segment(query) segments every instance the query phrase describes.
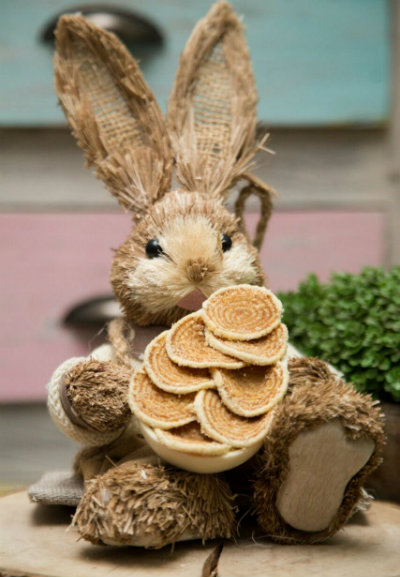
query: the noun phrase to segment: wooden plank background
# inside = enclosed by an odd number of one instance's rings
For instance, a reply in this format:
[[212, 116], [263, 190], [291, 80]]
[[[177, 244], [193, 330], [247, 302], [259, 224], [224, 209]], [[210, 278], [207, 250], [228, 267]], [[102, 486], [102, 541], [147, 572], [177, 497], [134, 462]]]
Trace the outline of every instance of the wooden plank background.
[[[388, 119], [390, 90], [390, 18], [388, 4], [385, 0], [231, 0], [237, 11], [243, 15], [260, 97], [258, 117], [272, 125], [380, 125]], [[2, 0], [0, 24], [0, 126], [51, 126], [65, 124], [61, 111], [57, 108], [52, 75], [52, 47], [39, 41], [40, 32], [50, 19], [70, 6], [65, 0]], [[125, 7], [148, 18], [158, 25], [165, 35], [165, 42], [161, 49], [147, 49], [137, 53], [147, 80], [164, 110], [169, 95], [180, 54], [195, 23], [206, 14], [213, 0], [113, 0], [108, 0], [107, 4]], [[84, 4], [95, 4], [97, 0], [86, 0]]]
[[[318, 130], [275, 129], [271, 131], [269, 147], [275, 151], [276, 155], [264, 154], [258, 156], [256, 173], [280, 193], [274, 204], [280, 209], [340, 209], [385, 210], [388, 195], [393, 183], [389, 180], [390, 158], [386, 131], [379, 130]], [[67, 130], [46, 130], [42, 129], [22, 130], [2, 129], [0, 133], [0, 211], [91, 211], [120, 211], [118, 204], [89, 170], [84, 169], [83, 153], [77, 146], [74, 139]]]
[[[258, 174], [278, 190], [277, 208], [262, 256], [273, 289], [292, 288], [308, 271], [316, 271], [325, 279], [331, 270], [357, 272], [364, 264], [400, 263], [400, 249], [398, 219], [399, 82], [398, 78], [399, 34], [395, 30], [395, 107], [390, 129], [330, 129], [329, 111], [340, 99], [337, 92], [318, 93], [312, 80], [306, 77], [302, 64], [307, 65], [325, 90], [345, 71], [344, 49], [353, 47], [359, 55], [357, 74], [342, 77], [352, 93], [344, 91], [346, 104], [365, 113], [364, 98], [374, 97], [374, 122], [381, 123], [388, 115], [390, 48], [389, 24], [400, 23], [397, 1], [391, 18], [386, 0], [299, 0], [295, 3], [288, 0], [239, 0], [233, 4], [251, 20], [246, 24], [258, 30], [250, 39], [250, 43], [260, 42], [255, 52], [274, 68], [262, 68], [256, 80], [273, 96], [260, 101], [284, 105], [287, 122], [301, 124], [308, 104], [311, 113], [324, 111], [323, 129], [273, 129], [270, 145], [278, 154], [260, 159]], [[51, 78], [51, 50], [41, 46], [42, 55], [25, 77], [19, 76], [21, 60], [33, 58], [38, 31], [45, 18], [65, 6], [60, 0], [38, 0], [28, 3], [18, 0], [2, 0], [0, 21], [1, 63], [5, 66], [0, 75], [0, 120], [9, 103], [15, 106], [13, 128], [0, 130], [0, 229], [4, 270], [0, 295], [4, 317], [0, 334], [0, 361], [3, 369], [0, 379], [0, 400], [44, 399], [44, 385], [57, 363], [74, 354], [85, 354], [91, 349], [88, 340], [83, 342], [59, 325], [63, 312], [79, 300], [109, 291], [108, 273], [111, 256], [110, 247], [117, 246], [128, 223], [113, 199], [83, 166], [83, 157], [66, 129], [16, 129], [17, 125], [30, 124], [31, 104], [47, 111], [56, 110]], [[175, 60], [195, 19], [204, 14], [211, 2], [202, 0], [193, 8], [192, 2], [150, 0], [139, 8], [148, 11], [161, 4], [156, 16], [168, 23], [166, 5], [177, 20], [174, 38], [169, 38], [166, 47]], [[305, 40], [309, 56], [302, 62], [296, 23], [316, 25], [323, 12], [329, 15], [329, 30], [314, 37], [308, 29]], [[151, 77], [169, 90], [175, 70], [163, 71], [162, 59], [144, 63]], [[284, 15], [293, 14], [291, 41], [282, 46]], [[266, 9], [275, 29], [268, 31], [263, 25], [261, 11]], [[264, 116], [270, 123], [286, 121], [272, 108], [274, 114]], [[334, 10], [340, 10], [342, 36], [338, 35], [338, 22], [332, 15]], [[324, 77], [322, 64], [327, 62], [330, 47], [329, 73]], [[295, 62], [299, 76], [290, 73], [289, 59]], [[48, 81], [47, 88], [42, 82], [43, 66], [47, 67]], [[18, 45], [10, 51], [8, 41], [15, 36]], [[261, 50], [267, 41], [272, 50]], [[130, 5], [139, 7], [139, 0], [133, 0]], [[250, 203], [250, 211], [255, 211], [256, 204]], [[348, 64], [354, 68], [354, 59], [350, 58]], [[289, 66], [281, 66], [286, 57]]]
[[[2, 327], [0, 333], [0, 401], [43, 400], [45, 396], [45, 386], [58, 364], [72, 356], [87, 355], [94, 347], [87, 335], [83, 341], [60, 323], [68, 308], [87, 298], [111, 293], [108, 279], [113, 249], [122, 243], [130, 229], [129, 216], [121, 214], [65, 214], [0, 214], [0, 244], [2, 248], [2, 267], [4, 271], [0, 296], [2, 315]], [[294, 289], [307, 273], [316, 271], [324, 281], [332, 271], [343, 270], [357, 273], [363, 265], [378, 265], [382, 260], [382, 237], [383, 217], [379, 212], [318, 212], [283, 212], [274, 215], [261, 254], [261, 259], [273, 291]], [[255, 212], [247, 215], [249, 226], [254, 230], [257, 217]]]

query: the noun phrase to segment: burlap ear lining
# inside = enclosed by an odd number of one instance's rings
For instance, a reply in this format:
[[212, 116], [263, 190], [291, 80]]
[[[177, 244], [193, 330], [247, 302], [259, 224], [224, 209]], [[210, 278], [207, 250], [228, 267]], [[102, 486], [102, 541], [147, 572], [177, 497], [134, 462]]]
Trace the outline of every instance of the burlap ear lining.
[[143, 217], [150, 206], [170, 189], [172, 165], [171, 148], [162, 113], [136, 62], [123, 44], [112, 34], [98, 27], [80, 15], [69, 15], [61, 16], [56, 30], [55, 79], [55, 88], [73, 133], [86, 155], [88, 165], [94, 165], [96, 176], [101, 179], [123, 207], [132, 212], [136, 221]]

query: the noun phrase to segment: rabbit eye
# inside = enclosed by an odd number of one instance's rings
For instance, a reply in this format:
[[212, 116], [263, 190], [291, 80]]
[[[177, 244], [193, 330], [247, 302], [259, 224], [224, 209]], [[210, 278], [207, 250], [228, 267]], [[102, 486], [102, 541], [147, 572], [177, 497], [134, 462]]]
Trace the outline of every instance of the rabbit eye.
[[230, 236], [226, 234], [223, 234], [222, 237], [221, 241], [222, 243], [222, 251], [225, 252], [229, 250], [231, 248], [232, 244], [232, 240]]
[[155, 258], [165, 253], [159, 243], [158, 239], [152, 239], [147, 242], [147, 243], [145, 248], [147, 256], [150, 258]]

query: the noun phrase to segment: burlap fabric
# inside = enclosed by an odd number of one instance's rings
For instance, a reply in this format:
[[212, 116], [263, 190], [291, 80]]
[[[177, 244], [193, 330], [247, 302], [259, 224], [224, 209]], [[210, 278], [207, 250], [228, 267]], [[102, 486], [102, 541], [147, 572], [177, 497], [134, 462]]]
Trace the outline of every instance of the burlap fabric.
[[79, 503], [84, 493], [84, 487], [83, 480], [81, 476], [70, 471], [55, 471], [44, 473], [42, 477], [35, 483], [30, 486], [28, 490], [28, 496], [32, 502], [50, 505], [63, 505], [76, 507]]

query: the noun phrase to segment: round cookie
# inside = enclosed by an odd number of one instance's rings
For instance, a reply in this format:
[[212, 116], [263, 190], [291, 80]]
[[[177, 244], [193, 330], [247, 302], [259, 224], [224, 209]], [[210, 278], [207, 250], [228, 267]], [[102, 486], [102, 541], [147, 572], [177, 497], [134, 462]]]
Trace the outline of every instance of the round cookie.
[[216, 335], [227, 339], [238, 340], [253, 340], [261, 337], [269, 333], [280, 323], [283, 310], [281, 301], [269, 290], [263, 287], [243, 284], [220, 289], [211, 295], [209, 299], [203, 303], [202, 313], [204, 321], [208, 329]]
[[249, 447], [256, 444], [264, 438], [271, 424], [273, 412], [271, 411], [258, 417], [248, 418], [236, 415], [228, 409], [223, 404], [219, 395], [215, 390], [210, 389], [200, 391], [196, 394], [195, 405], [197, 419], [200, 424], [202, 432], [208, 436], [222, 443], [230, 444], [233, 447]]
[[209, 346], [223, 353], [239, 359], [247, 363], [261, 366], [270, 365], [278, 361], [283, 358], [287, 350], [288, 332], [286, 326], [281, 323], [267, 335], [254, 340], [246, 341], [236, 341], [216, 336], [208, 330], [205, 331], [206, 340]]
[[224, 405], [231, 411], [238, 415], [245, 417], [253, 417], [265, 413], [274, 407], [283, 397], [287, 390], [289, 378], [286, 362], [283, 361], [271, 366], [264, 367], [256, 366], [249, 366], [237, 371], [231, 371], [223, 369], [213, 369], [212, 372], [219, 394]]
[[150, 426], [165, 429], [181, 426], [195, 420], [196, 416], [194, 410], [194, 394], [180, 395], [175, 395], [164, 391], [158, 388], [151, 380], [144, 369], [140, 369], [134, 375], [131, 380], [129, 388], [128, 399], [129, 404], [133, 413], [137, 416], [139, 420]]
[[236, 359], [218, 351], [208, 346], [205, 337], [205, 326], [203, 321], [201, 312], [197, 312], [184, 317], [173, 326], [168, 333], [166, 345], [167, 353], [171, 360], [181, 366], [195, 368], [202, 368], [217, 367], [233, 369], [243, 368], [244, 363]]
[[165, 391], [176, 394], [182, 394], [194, 392], [204, 388], [215, 387], [214, 381], [207, 369], [184, 367], [173, 362], [167, 354], [166, 345], [168, 331], [164, 331], [151, 342], [146, 348], [144, 358], [144, 366], [148, 375], [156, 386]]

